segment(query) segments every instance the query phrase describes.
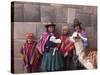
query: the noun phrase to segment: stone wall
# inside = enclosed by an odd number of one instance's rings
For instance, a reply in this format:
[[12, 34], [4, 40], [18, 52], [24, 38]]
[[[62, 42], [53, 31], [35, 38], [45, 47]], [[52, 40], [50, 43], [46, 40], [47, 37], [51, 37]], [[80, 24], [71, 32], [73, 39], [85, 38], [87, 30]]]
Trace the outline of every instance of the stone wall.
[[44, 25], [43, 23], [47, 21], [47, 19], [49, 19], [56, 23], [57, 27], [56, 25], [56, 31], [59, 33], [61, 33], [61, 29], [64, 24], [67, 24], [70, 28], [72, 32], [73, 30], [73, 26], [72, 28], [73, 20], [74, 18], [78, 18], [81, 22], [82, 23], [82, 27], [84, 27], [88, 34], [89, 41], [90, 45], [90, 47], [95, 48], [97, 48], [97, 7], [93, 6], [81, 6], [77, 5], [55, 4], [51, 4], [47, 3], [49, 4], [41, 3], [34, 3], [18, 2], [14, 2], [14, 7], [12, 5], [12, 8], [14, 8], [14, 14], [12, 17], [14, 16], [14, 22], [11, 23], [14, 23], [14, 72], [17, 73], [21, 73], [25, 72], [23, 66], [23, 62], [20, 56], [20, 49], [21, 45], [25, 42], [25, 34], [28, 32], [33, 32], [37, 40], [38, 40], [40, 36], [45, 30]]

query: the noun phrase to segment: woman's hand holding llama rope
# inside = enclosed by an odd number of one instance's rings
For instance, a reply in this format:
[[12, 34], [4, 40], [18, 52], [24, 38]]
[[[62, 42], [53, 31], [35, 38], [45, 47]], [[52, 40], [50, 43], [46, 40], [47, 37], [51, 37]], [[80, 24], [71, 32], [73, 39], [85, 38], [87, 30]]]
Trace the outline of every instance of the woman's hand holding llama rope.
[[87, 38], [83, 37], [79, 32], [78, 34], [79, 36], [82, 40], [87, 41]]
[[71, 41], [74, 42], [75, 42], [75, 39], [74, 38], [78, 36], [82, 39], [82, 40], [87, 41], [87, 38], [83, 37], [80, 33], [76, 32], [74, 32], [70, 38]]

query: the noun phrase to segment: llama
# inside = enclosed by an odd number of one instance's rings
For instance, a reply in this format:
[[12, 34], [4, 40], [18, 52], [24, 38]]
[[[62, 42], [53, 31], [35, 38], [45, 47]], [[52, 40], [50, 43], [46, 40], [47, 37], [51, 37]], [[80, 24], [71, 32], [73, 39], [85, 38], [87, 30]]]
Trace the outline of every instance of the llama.
[[95, 69], [97, 66], [97, 51], [96, 50], [88, 49], [84, 49], [84, 47], [81, 39], [79, 38], [77, 39], [75, 39], [74, 46], [75, 44], [76, 55], [78, 56], [78, 60], [79, 60], [81, 64], [83, 64], [84, 67], [88, 69]]

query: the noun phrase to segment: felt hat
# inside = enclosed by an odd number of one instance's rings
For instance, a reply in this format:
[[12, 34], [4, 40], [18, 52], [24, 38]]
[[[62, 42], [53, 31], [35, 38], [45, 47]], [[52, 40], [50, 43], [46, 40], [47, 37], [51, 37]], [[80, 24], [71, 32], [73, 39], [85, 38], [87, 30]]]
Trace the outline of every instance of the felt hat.
[[57, 25], [50, 21], [46, 23], [45, 25], [46, 29], [48, 26], [55, 26]]
[[81, 26], [81, 22], [76, 18], [75, 17], [73, 24], [74, 27], [79, 26]]

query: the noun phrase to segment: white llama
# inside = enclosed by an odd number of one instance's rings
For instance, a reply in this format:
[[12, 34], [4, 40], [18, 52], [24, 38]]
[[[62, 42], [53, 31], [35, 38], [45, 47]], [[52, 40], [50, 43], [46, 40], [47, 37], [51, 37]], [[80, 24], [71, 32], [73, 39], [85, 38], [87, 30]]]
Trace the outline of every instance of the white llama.
[[76, 54], [78, 57], [78, 59], [82, 65], [84, 65], [85, 68], [90, 69], [95, 69], [97, 66], [97, 51], [92, 49], [84, 49], [83, 42], [82, 44], [82, 40], [83, 39], [79, 38], [76, 37], [77, 33], [75, 33], [75, 35], [71, 38], [75, 38], [72, 40], [74, 40], [75, 50], [76, 50]]

